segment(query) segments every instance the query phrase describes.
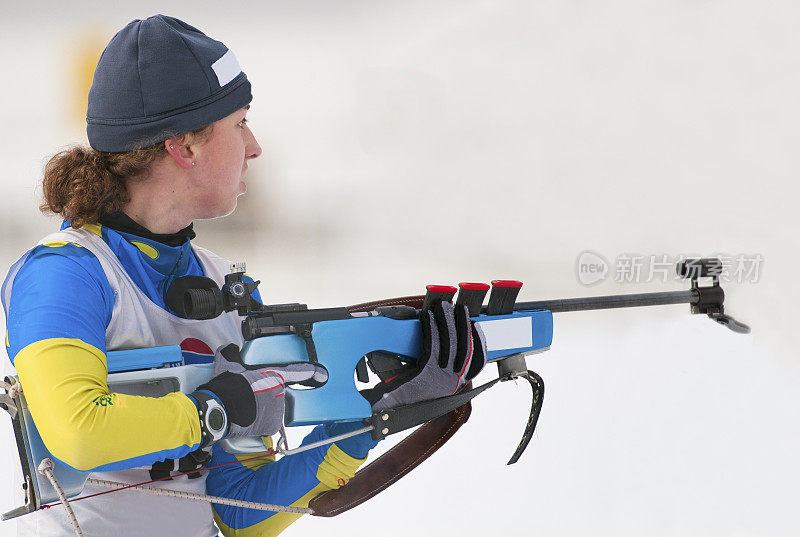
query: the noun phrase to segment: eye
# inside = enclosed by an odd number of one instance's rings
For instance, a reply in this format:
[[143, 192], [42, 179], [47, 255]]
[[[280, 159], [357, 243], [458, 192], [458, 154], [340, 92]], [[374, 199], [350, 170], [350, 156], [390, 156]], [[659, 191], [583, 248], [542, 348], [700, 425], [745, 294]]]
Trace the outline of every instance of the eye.
[[243, 118], [238, 124], [238, 125], [240, 128], [244, 128], [245, 124], [249, 123], [248, 122], [247, 118]]

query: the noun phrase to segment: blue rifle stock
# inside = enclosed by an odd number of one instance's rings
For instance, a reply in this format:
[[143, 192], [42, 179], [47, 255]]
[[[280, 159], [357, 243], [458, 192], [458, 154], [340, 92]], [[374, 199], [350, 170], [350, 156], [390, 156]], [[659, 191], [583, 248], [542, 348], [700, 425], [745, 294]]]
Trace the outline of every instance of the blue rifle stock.
[[[287, 404], [285, 422], [288, 426], [310, 425], [335, 421], [350, 421], [368, 418], [373, 414], [369, 404], [358, 392], [354, 377], [357, 364], [364, 357], [376, 351], [395, 355], [411, 361], [419, 357], [421, 350], [421, 327], [417, 319], [394, 319], [379, 315], [315, 322], [311, 328], [310, 340], [313, 344], [316, 361], [328, 370], [328, 380], [323, 386], [313, 389], [304, 389], [293, 386], [287, 387]], [[546, 310], [517, 311], [506, 315], [489, 316], [483, 313], [471, 318], [483, 328], [487, 338], [488, 360], [494, 362], [512, 355], [546, 350], [552, 342], [552, 313]], [[308, 341], [294, 334], [254, 338], [246, 342], [243, 349], [243, 360], [247, 365], [276, 364], [309, 361]]]

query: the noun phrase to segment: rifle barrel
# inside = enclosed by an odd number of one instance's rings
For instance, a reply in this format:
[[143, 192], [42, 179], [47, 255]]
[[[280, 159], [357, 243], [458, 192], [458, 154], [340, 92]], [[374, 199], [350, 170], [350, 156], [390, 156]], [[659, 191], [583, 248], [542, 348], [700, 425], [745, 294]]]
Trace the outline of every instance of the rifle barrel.
[[[584, 311], [589, 310], [622, 308], [690, 303], [695, 303], [699, 298], [699, 291], [693, 290], [668, 292], [614, 295], [527, 302], [517, 302], [514, 306], [515, 311], [521, 310], [544, 309], [554, 312]], [[482, 308], [485, 313], [486, 307]]]

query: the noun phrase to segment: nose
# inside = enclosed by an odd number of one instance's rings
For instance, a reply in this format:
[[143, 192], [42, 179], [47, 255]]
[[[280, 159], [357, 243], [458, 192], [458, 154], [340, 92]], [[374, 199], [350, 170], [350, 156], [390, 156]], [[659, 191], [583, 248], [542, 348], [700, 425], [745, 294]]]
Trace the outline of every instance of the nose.
[[252, 159], [256, 158], [261, 155], [262, 149], [249, 127], [247, 127], [247, 131], [248, 135], [247, 142], [245, 149], [246, 160]]

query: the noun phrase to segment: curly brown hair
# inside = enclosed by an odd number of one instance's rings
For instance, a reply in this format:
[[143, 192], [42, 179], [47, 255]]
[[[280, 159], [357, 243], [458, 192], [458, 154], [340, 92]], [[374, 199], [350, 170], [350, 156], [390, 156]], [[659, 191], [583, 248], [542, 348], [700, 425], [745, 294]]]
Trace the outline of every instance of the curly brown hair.
[[[165, 146], [163, 142], [145, 148], [119, 153], [102, 152], [83, 146], [74, 146], [53, 155], [45, 165], [42, 183], [43, 201], [39, 207], [42, 212], [58, 214], [70, 221], [71, 228], [79, 228], [86, 224], [96, 223], [104, 215], [120, 211], [130, 199], [125, 183], [132, 178], [146, 174], [154, 161], [167, 154]], [[184, 135], [193, 142], [202, 142], [212, 133], [212, 124]]]

